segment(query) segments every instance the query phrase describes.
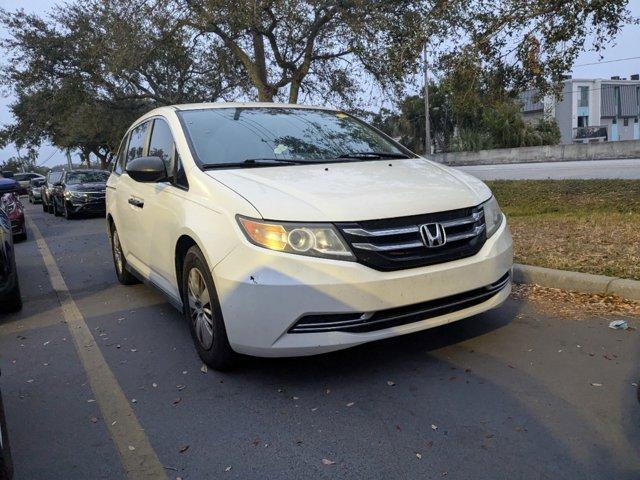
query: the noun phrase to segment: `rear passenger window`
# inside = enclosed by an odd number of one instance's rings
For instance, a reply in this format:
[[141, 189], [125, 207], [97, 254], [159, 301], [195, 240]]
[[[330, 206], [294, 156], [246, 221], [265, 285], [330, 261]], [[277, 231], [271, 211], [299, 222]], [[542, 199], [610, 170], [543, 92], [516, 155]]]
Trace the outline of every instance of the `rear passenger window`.
[[169, 178], [173, 178], [174, 168], [175, 143], [169, 126], [166, 121], [157, 118], [154, 122], [149, 147], [149, 156], [155, 156], [159, 157], [163, 160]]
[[136, 158], [143, 156], [144, 152], [145, 141], [147, 132], [150, 122], [145, 122], [134, 129], [131, 133], [127, 151], [126, 162], [130, 161]]

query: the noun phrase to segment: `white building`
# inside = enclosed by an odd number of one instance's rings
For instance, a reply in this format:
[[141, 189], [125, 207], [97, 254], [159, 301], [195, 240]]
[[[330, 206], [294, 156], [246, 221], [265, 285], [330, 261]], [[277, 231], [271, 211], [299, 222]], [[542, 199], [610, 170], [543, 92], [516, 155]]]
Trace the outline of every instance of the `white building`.
[[570, 78], [565, 80], [560, 100], [550, 97], [538, 99], [534, 91], [527, 91], [522, 95], [523, 107], [523, 115], [526, 120], [534, 122], [542, 118], [555, 118], [560, 129], [562, 144], [640, 139], [640, 126], [638, 122], [640, 114], [640, 75], [634, 74], [629, 80], [613, 77], [609, 80], [599, 79], [576, 79]]

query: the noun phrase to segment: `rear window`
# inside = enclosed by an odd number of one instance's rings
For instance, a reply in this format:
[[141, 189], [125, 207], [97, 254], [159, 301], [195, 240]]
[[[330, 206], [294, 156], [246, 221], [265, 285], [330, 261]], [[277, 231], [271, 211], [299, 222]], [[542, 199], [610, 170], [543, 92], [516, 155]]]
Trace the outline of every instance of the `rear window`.
[[103, 171], [89, 171], [87, 172], [68, 172], [66, 178], [65, 182], [69, 185], [85, 183], [99, 183], [106, 182], [109, 177], [109, 172]]

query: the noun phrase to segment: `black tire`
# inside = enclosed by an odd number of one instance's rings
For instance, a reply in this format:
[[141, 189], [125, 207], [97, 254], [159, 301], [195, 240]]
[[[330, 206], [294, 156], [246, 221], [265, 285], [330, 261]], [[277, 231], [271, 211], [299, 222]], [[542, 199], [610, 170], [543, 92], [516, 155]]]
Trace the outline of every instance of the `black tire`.
[[[236, 362], [237, 355], [230, 346], [218, 298], [208, 265], [200, 249], [196, 246], [192, 246], [186, 253], [183, 264], [182, 279], [182, 290], [184, 316], [188, 323], [197, 352], [203, 362], [212, 368], [219, 371], [226, 371], [232, 368]], [[190, 296], [195, 297], [190, 294], [190, 276], [194, 270], [199, 274], [198, 279], [203, 281], [207, 292], [208, 303], [193, 302], [189, 300]], [[208, 311], [207, 320], [198, 320], [199, 316], [198, 312], [203, 313]], [[202, 337], [212, 335], [209, 341], [204, 341]]]
[[66, 200], [64, 203], [64, 207], [63, 211], [64, 217], [68, 220], [70, 220], [76, 217], [75, 213], [69, 210]]
[[54, 198], [53, 203], [53, 215], [57, 217], [62, 215], [62, 213], [59, 209], [56, 201]]
[[16, 235], [14, 236], [14, 240], [17, 242], [27, 241], [27, 234], [26, 227], [24, 231], [25, 232]]
[[0, 302], [0, 311], [9, 312], [14, 312], [18, 311], [22, 309], [22, 301], [18, 278], [15, 278], [15, 283], [12, 289]]
[[28, 202], [32, 204], [34, 203], [32, 199], [32, 197], [30, 193], [28, 196]]
[[[114, 263], [114, 267], [118, 281], [124, 285], [133, 285], [141, 282], [136, 277], [127, 270], [127, 264], [126, 259], [122, 251], [119, 240], [119, 236], [114, 225], [112, 225], [110, 229], [110, 241], [112, 249], [112, 256]], [[118, 261], [118, 256], [119, 254], [120, 261]]]
[[42, 206], [43, 212], [48, 213], [49, 213], [49, 209], [48, 205], [44, 202], [44, 199], [42, 202]]
[[13, 467], [10, 446], [4, 413], [4, 408], [1, 395], [0, 396], [0, 420], [2, 440], [0, 443], [2, 446], [0, 449], [0, 480], [11, 480], [13, 472]]

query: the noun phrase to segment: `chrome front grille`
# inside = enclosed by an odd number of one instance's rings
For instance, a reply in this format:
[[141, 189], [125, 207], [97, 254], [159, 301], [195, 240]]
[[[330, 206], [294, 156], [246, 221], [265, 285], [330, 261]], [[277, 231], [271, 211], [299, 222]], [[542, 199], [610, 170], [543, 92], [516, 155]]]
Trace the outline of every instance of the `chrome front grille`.
[[[336, 224], [351, 247], [359, 262], [374, 269], [386, 271], [417, 267], [455, 260], [473, 255], [479, 251], [486, 239], [484, 213], [482, 206], [437, 213], [390, 219]], [[443, 244], [429, 247], [420, 230], [422, 225], [433, 225], [439, 224], [447, 241]]]

